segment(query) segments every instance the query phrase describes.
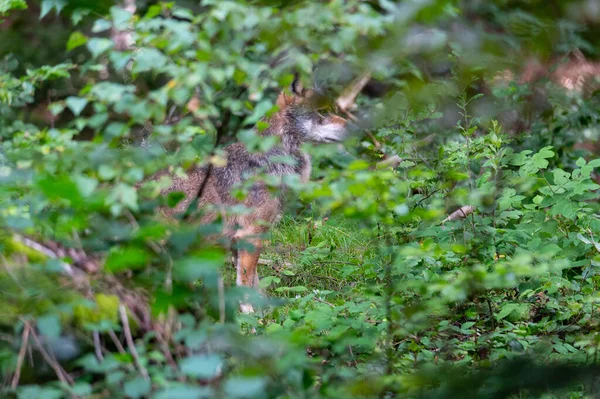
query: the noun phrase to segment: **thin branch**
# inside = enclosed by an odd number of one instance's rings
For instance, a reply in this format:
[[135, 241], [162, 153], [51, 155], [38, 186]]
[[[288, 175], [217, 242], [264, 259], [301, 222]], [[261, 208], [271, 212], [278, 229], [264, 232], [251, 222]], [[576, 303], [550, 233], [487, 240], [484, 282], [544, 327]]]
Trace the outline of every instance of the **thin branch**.
[[432, 192], [426, 195], [426, 196], [422, 198], [418, 201], [413, 209], [415, 209], [420, 206], [421, 203], [428, 199], [433, 195], [439, 191], [440, 190], [439, 188], [432, 191]]
[[119, 311], [121, 320], [123, 327], [123, 332], [130, 352], [133, 358], [135, 363], [144, 379], [149, 379], [148, 373], [144, 366], [142, 365], [133, 340], [129, 323], [126, 309], [124, 305], [119, 305]]
[[166, 119], [166, 124], [168, 124], [173, 116], [173, 115], [176, 110], [177, 106], [178, 105], [174, 104], [169, 111], [168, 115]]
[[354, 355], [351, 345], [348, 345], [349, 352], [354, 363], [355, 368], [358, 364], [358, 363]]
[[[367, 131], [366, 133], [373, 143], [376, 149], [377, 149], [381, 148], [381, 144], [370, 131]], [[346, 113], [353, 118], [355, 119], [352, 120], [356, 121], [358, 119], [352, 115], [353, 114]]]
[[376, 164], [377, 169], [388, 167], [393, 168], [397, 167], [403, 160], [403, 158], [401, 158], [397, 155], [393, 155], [393, 156], [387, 158], [381, 161]]
[[384, 279], [385, 283], [384, 290], [384, 295], [385, 313], [387, 321], [386, 329], [386, 333], [385, 366], [385, 375], [393, 375], [393, 357], [394, 351], [393, 342], [394, 330], [392, 306], [392, 300], [394, 293], [392, 265], [393, 259], [385, 263], [384, 272]]
[[103, 361], [104, 360], [102, 352], [102, 348], [101, 346], [100, 339], [98, 331], [93, 331], [93, 337], [95, 352], [97, 358], [99, 362]]
[[494, 314], [491, 301], [488, 296], [486, 299], [488, 306], [490, 317], [491, 322], [492, 326], [492, 328], [494, 331], [496, 327], [495, 323]]
[[[54, 371], [59, 380], [66, 385], [73, 386], [74, 382], [72, 378], [61, 366], [51, 352], [47, 351], [43, 346], [39, 338], [36, 334], [30, 326], [31, 335], [37, 348], [42, 356], [46, 362]], [[27, 325], [30, 325], [25, 321], [23, 322]]]
[[179, 372], [179, 369], [176, 362], [173, 357], [168, 344], [163, 335], [158, 328], [155, 331], [157, 340], [158, 340], [161, 347], [162, 352], [165, 357], [165, 358], [175, 372]]
[[319, 298], [315, 296], [313, 299], [318, 302], [325, 304], [333, 308], [335, 308], [335, 305], [334, 305], [329, 302]]
[[108, 331], [108, 333], [111, 339], [115, 345], [120, 354], [126, 354], [126, 351], [118, 338], [113, 330], [112, 329]]
[[22, 341], [18, 356], [16, 368], [11, 384], [11, 388], [14, 390], [18, 385], [20, 378], [21, 371], [24, 360], [27, 350], [30, 332], [30, 328], [28, 324], [25, 323], [22, 336]]
[[371, 78], [371, 72], [367, 70], [356, 79], [336, 100], [336, 104], [339, 108], [341, 110], [345, 112], [351, 109], [358, 95]]
[[124, 213], [124, 215], [128, 220], [133, 228], [133, 231], [138, 231], [139, 229], [139, 225], [135, 217], [128, 209], [124, 209], [123, 215]]
[[224, 288], [224, 284], [222, 276], [218, 276], [218, 285], [219, 307], [220, 319], [219, 321], [221, 324], [225, 324], [226, 312], [225, 301]]
[[466, 205], [461, 207], [457, 210], [451, 213], [447, 218], [442, 221], [442, 223], [444, 223], [448, 221], [454, 221], [460, 219], [466, 218], [467, 216], [472, 214], [474, 213], [476, 209], [474, 206], [470, 205]]

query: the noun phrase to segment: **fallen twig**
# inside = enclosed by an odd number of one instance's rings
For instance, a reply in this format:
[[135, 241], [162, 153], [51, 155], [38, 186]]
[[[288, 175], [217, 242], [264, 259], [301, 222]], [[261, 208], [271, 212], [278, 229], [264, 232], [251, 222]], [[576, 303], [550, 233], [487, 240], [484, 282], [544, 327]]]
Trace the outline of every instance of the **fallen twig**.
[[65, 247], [56, 242], [49, 242], [42, 244], [29, 238], [17, 234], [13, 234], [13, 239], [21, 243], [29, 248], [46, 256], [52, 259], [58, 259], [69, 256], [75, 263], [72, 265], [63, 261], [58, 262], [65, 273], [72, 277], [80, 277], [86, 273], [94, 273], [98, 271], [99, 267], [97, 259], [91, 256], [81, 249], [78, 249]]
[[[52, 259], [58, 259], [59, 257], [56, 252], [45, 246], [26, 237], [21, 236], [13, 233], [13, 239], [34, 250]], [[66, 273], [72, 276], [75, 274], [74, 270], [70, 265], [66, 263], [61, 261], [60, 265]]]

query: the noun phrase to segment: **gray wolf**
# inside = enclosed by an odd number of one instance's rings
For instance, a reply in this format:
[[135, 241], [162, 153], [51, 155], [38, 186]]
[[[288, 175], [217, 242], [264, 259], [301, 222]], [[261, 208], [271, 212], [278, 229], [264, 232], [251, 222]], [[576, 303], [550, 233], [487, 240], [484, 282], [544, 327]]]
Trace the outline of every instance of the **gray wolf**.
[[[199, 208], [212, 207], [213, 210], [199, 217], [201, 223], [208, 223], [215, 220], [220, 214], [223, 219], [223, 235], [231, 240], [237, 276], [237, 285], [258, 288], [259, 280], [257, 269], [264, 234], [268, 232], [269, 228], [280, 216], [283, 209], [283, 194], [273, 194], [264, 182], [250, 179], [259, 172], [280, 178], [288, 175], [297, 174], [304, 182], [308, 181], [311, 170], [311, 157], [300, 148], [304, 142], [319, 143], [332, 143], [341, 141], [346, 136], [346, 119], [332, 114], [322, 115], [311, 105], [315, 96], [313, 91], [303, 89], [296, 76], [291, 88], [291, 93], [282, 92], [277, 99], [278, 111], [266, 120], [269, 128], [257, 133], [263, 136], [275, 136], [279, 139], [274, 147], [263, 153], [250, 153], [242, 143], [234, 143], [225, 148], [226, 154], [226, 164], [222, 166], [207, 166], [191, 168], [184, 177], [171, 176], [173, 184], [162, 193], [182, 192], [186, 195], [175, 207], [163, 210], [168, 217], [184, 212], [197, 203]], [[250, 187], [244, 199], [240, 200], [232, 197], [231, 192], [233, 188], [244, 183], [249, 183]], [[224, 211], [227, 207], [241, 204], [252, 211], [239, 215], [227, 215]], [[244, 312], [253, 312], [252, 305], [242, 304], [240, 309]], [[236, 246], [241, 241], [249, 244], [252, 248]], [[293, 162], [281, 162], [283, 157], [293, 160]], [[169, 173], [164, 171], [156, 177]]]

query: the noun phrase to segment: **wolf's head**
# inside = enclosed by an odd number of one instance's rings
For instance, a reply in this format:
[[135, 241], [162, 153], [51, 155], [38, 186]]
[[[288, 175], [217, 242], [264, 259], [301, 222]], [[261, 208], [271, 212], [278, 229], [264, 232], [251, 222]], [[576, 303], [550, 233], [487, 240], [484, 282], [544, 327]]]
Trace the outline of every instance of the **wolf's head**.
[[331, 114], [323, 114], [319, 112], [315, 103], [315, 93], [310, 90], [303, 89], [297, 77], [291, 85], [291, 95], [284, 92], [280, 94], [277, 100], [277, 105], [279, 110], [275, 118], [279, 128], [275, 129], [283, 136], [292, 135], [294, 139], [302, 142], [325, 143], [331, 143], [338, 142], [344, 139], [346, 135], [346, 120], [338, 116]]

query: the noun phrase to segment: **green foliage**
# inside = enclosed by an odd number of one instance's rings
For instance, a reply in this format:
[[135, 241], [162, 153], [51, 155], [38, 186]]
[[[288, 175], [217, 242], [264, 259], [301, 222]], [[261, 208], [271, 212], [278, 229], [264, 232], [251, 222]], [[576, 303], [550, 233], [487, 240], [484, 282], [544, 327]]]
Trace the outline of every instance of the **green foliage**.
[[23, 0], [3, 0], [1, 1], [0, 2], [0, 15], [4, 15], [8, 13], [8, 12], [12, 10], [25, 9], [27, 8], [27, 3]]
[[[598, 97], [560, 91], [544, 82], [549, 108], [535, 113], [530, 98], [536, 89], [511, 83], [478, 90], [499, 69], [532, 53], [544, 54], [576, 46], [592, 53], [597, 43], [593, 27], [573, 18], [578, 8], [553, 0], [553, 8], [524, 2], [518, 11], [501, 2], [488, 3], [359, 1], [299, 2], [231, 1], [173, 2], [142, 5], [133, 14], [119, 3], [42, 0], [34, 18], [55, 29], [60, 50], [42, 61], [17, 47], [0, 64], [0, 373], [8, 383], [1, 393], [10, 397], [251, 398], [526, 397], [544, 394], [583, 397], [597, 384], [600, 231], [597, 169], [600, 161], [576, 148], [581, 141], [597, 137]], [[331, 145], [308, 147], [314, 162], [313, 181], [304, 185], [295, 175], [284, 180], [291, 206], [274, 229], [261, 259], [261, 285], [268, 297], [235, 286], [234, 272], [223, 249], [210, 240], [221, 226], [167, 221], [158, 214], [158, 205], [176, 206], [182, 194], [160, 195], [169, 178], [149, 182], [147, 178], [164, 167], [182, 176], [188, 168], [224, 162], [223, 144], [238, 139], [251, 151], [268, 151], [278, 140], [255, 134], [265, 127], [264, 117], [274, 114], [277, 91], [291, 83], [294, 71], [316, 80], [326, 103], [365, 68], [388, 87], [379, 98], [358, 98], [361, 131], [345, 143], [346, 152]], [[33, 248], [14, 238], [26, 236], [95, 254], [102, 267], [81, 262], [74, 251], [55, 258], [43, 244]], [[502, 112], [522, 108], [528, 116], [528, 131], [503, 131]], [[0, 15], [19, 21], [28, 10], [24, 1], [0, 1]], [[237, 314], [241, 299], [254, 303], [257, 314]], [[21, 23], [5, 28], [13, 35], [26, 36]], [[264, 183], [276, 193], [281, 183], [267, 176]], [[396, 166], [378, 162], [383, 156], [400, 158]], [[248, 211], [235, 205], [223, 211], [233, 214]], [[232, 195], [244, 198], [248, 187], [239, 187]], [[116, 40], [115, 31], [126, 36], [125, 45]]]

